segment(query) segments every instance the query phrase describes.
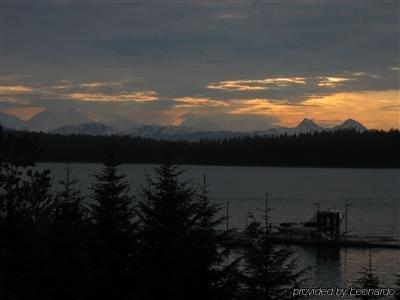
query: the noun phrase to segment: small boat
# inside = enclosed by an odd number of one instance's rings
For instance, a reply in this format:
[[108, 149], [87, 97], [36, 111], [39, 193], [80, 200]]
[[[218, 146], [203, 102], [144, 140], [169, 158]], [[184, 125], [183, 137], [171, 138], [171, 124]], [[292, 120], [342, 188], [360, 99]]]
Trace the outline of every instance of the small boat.
[[400, 242], [391, 237], [385, 236], [366, 236], [362, 237], [348, 234], [347, 232], [341, 233], [341, 226], [342, 216], [340, 211], [326, 210], [328, 211], [317, 211], [309, 221], [297, 223], [282, 223], [277, 226], [274, 226], [274, 231], [271, 236], [271, 241], [275, 243], [286, 244], [295, 244], [299, 245], [320, 246], [349, 247], [369, 247], [392, 248], [400, 248]]

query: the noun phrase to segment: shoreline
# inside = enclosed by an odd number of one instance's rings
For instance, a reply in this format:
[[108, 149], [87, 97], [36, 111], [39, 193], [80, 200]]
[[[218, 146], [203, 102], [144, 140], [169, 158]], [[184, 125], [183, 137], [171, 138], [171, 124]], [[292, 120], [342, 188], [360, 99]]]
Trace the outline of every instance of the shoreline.
[[[280, 164], [278, 165], [272, 165], [270, 164], [266, 165], [236, 164], [208, 164], [198, 163], [200, 164], [192, 163], [182, 162], [174, 163], [175, 164], [181, 166], [196, 166], [219, 167], [238, 167], [271, 168], [292, 168], [323, 169], [355, 169], [388, 170], [400, 170], [400, 166], [351, 166], [353, 165], [347, 166], [346, 165], [340, 166], [318, 165], [290, 165], [292, 164], [284, 165]], [[43, 163], [72, 164], [102, 164], [102, 161], [88, 161], [74, 160], [70, 161], [48, 160], [39, 160], [35, 163]], [[161, 165], [163, 162], [121, 162], [121, 165]]]

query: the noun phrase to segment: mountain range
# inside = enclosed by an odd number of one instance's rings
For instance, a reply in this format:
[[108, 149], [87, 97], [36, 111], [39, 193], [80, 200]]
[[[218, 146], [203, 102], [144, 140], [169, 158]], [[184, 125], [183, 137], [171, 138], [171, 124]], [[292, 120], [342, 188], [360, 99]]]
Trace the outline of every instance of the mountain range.
[[38, 131], [47, 132], [54, 129], [64, 126], [72, 126], [87, 123], [92, 121], [76, 110], [72, 108], [65, 110], [44, 109], [45, 110], [36, 114], [31, 118], [27, 122], [22, 120], [13, 115], [7, 114], [0, 111], [0, 125], [7, 128], [34, 131]]
[[35, 115], [29, 120], [25, 122], [12, 115], [0, 112], [0, 123], [3, 127], [14, 129], [48, 132], [48, 133], [66, 135], [76, 134], [83, 135], [128, 135], [134, 137], [141, 137], [162, 140], [178, 140], [197, 141], [201, 139], [221, 139], [245, 136], [277, 136], [285, 134], [291, 135], [295, 134], [337, 130], [345, 130], [350, 129], [362, 132], [368, 130], [364, 125], [352, 119], [348, 119], [341, 124], [331, 128], [323, 128], [310, 119], [305, 119], [299, 123], [296, 127], [277, 127], [251, 132], [223, 131], [204, 131], [193, 128], [183, 126], [159, 125], [146, 125], [126, 120], [118, 120], [102, 123], [94, 122], [76, 110], [72, 108], [63, 111], [47, 109]]

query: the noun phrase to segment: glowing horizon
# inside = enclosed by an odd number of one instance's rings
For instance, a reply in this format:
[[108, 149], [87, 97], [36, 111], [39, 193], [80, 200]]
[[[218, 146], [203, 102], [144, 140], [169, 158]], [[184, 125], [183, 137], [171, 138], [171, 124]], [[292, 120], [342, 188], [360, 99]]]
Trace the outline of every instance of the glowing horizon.
[[223, 124], [224, 128], [244, 131], [280, 126], [295, 126], [304, 118], [310, 118], [327, 127], [351, 117], [369, 128], [386, 129], [399, 128], [400, 115], [399, 108], [400, 96], [398, 2], [390, 2], [378, 6], [374, 1], [341, 1], [331, 5], [322, 1], [308, 2], [274, 2], [261, 4], [222, 2], [217, 4], [181, 3], [109, 3], [103, 6], [94, 1], [81, 5], [70, 0], [58, 6], [44, 1], [34, 4], [5, 2], [4, 31], [0, 32], [6, 53], [0, 86], [0, 110], [11, 113], [25, 120], [47, 107], [60, 110], [73, 107], [91, 119], [98, 121], [116, 119], [124, 119], [146, 124], [179, 124], [218, 128]]
[[[400, 90], [389, 90], [387, 91], [368, 91], [335, 93], [323, 96], [311, 96], [303, 101], [298, 103], [259, 98], [255, 99], [238, 99], [232, 100], [212, 99], [208, 97], [183, 97], [174, 99], [175, 106], [167, 112], [171, 121], [163, 124], [178, 125], [183, 124], [182, 116], [197, 110], [199, 114], [208, 114], [203, 110], [208, 107], [225, 114], [238, 115], [266, 115], [275, 117], [279, 121], [273, 126], [294, 127], [305, 118], [311, 119], [322, 126], [329, 127], [342, 122], [347, 119], [354, 119], [360, 122], [368, 128], [388, 130], [400, 128], [399, 116], [400, 110]], [[4, 112], [14, 115], [25, 121], [45, 109], [45, 107], [27, 106], [28, 107], [6, 109]], [[112, 97], [106, 101], [133, 101], [143, 102], [160, 100], [151, 94], [143, 96], [143, 100], [138, 100], [138, 95], [131, 96], [127, 95], [123, 100], [117, 100]], [[79, 95], [76, 100], [83, 101], [94, 101], [89, 99], [80, 100], [87, 95]], [[92, 99], [100, 99], [97, 95]]]

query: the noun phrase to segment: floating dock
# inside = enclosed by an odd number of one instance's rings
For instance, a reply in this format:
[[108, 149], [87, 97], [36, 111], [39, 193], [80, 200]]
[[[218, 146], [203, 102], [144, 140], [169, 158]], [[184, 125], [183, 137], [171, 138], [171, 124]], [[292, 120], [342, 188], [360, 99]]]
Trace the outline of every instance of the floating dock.
[[[270, 242], [274, 244], [287, 245], [294, 245], [312, 247], [321, 247], [344, 248], [377, 248], [396, 249], [400, 249], [400, 241], [386, 237], [373, 237], [375, 238], [355, 236], [344, 237], [334, 240], [325, 239], [307, 238], [293, 236], [289, 236], [286, 234], [276, 233], [272, 233], [269, 239]], [[231, 234], [232, 241], [228, 244], [246, 248], [250, 243], [250, 242], [243, 232], [237, 232], [237, 231]]]
[[400, 249], [400, 241], [392, 240], [386, 240], [386, 238], [381, 238], [373, 239], [360, 237], [354, 238], [340, 238], [336, 240], [312, 239], [306, 239], [302, 238], [290, 237], [284, 235], [276, 234], [271, 234], [271, 242], [276, 244], [297, 245], [305, 246], [324, 247], [344, 247], [351, 248], [349, 247], [358, 248], [385, 248]]
[[[349, 204], [346, 204], [345, 223], [345, 230], [342, 234], [341, 227], [342, 215], [340, 211], [328, 209], [320, 212], [318, 203], [318, 209], [312, 218], [306, 222], [302, 222], [280, 223], [279, 225], [265, 224], [265, 226], [269, 226], [270, 230], [268, 239], [271, 243], [278, 244], [307, 246], [318, 247], [327, 247], [338, 248], [342, 247], [365, 248], [383, 248], [400, 249], [400, 241], [388, 236], [361, 236], [349, 234], [348, 229], [348, 210]], [[241, 231], [234, 230], [229, 233], [232, 240], [228, 244], [244, 247], [248, 246], [251, 242], [247, 236]], [[266, 215], [265, 219], [268, 220], [267, 216], [268, 210], [268, 194], [267, 192], [265, 213]], [[254, 219], [252, 213], [250, 218]]]

